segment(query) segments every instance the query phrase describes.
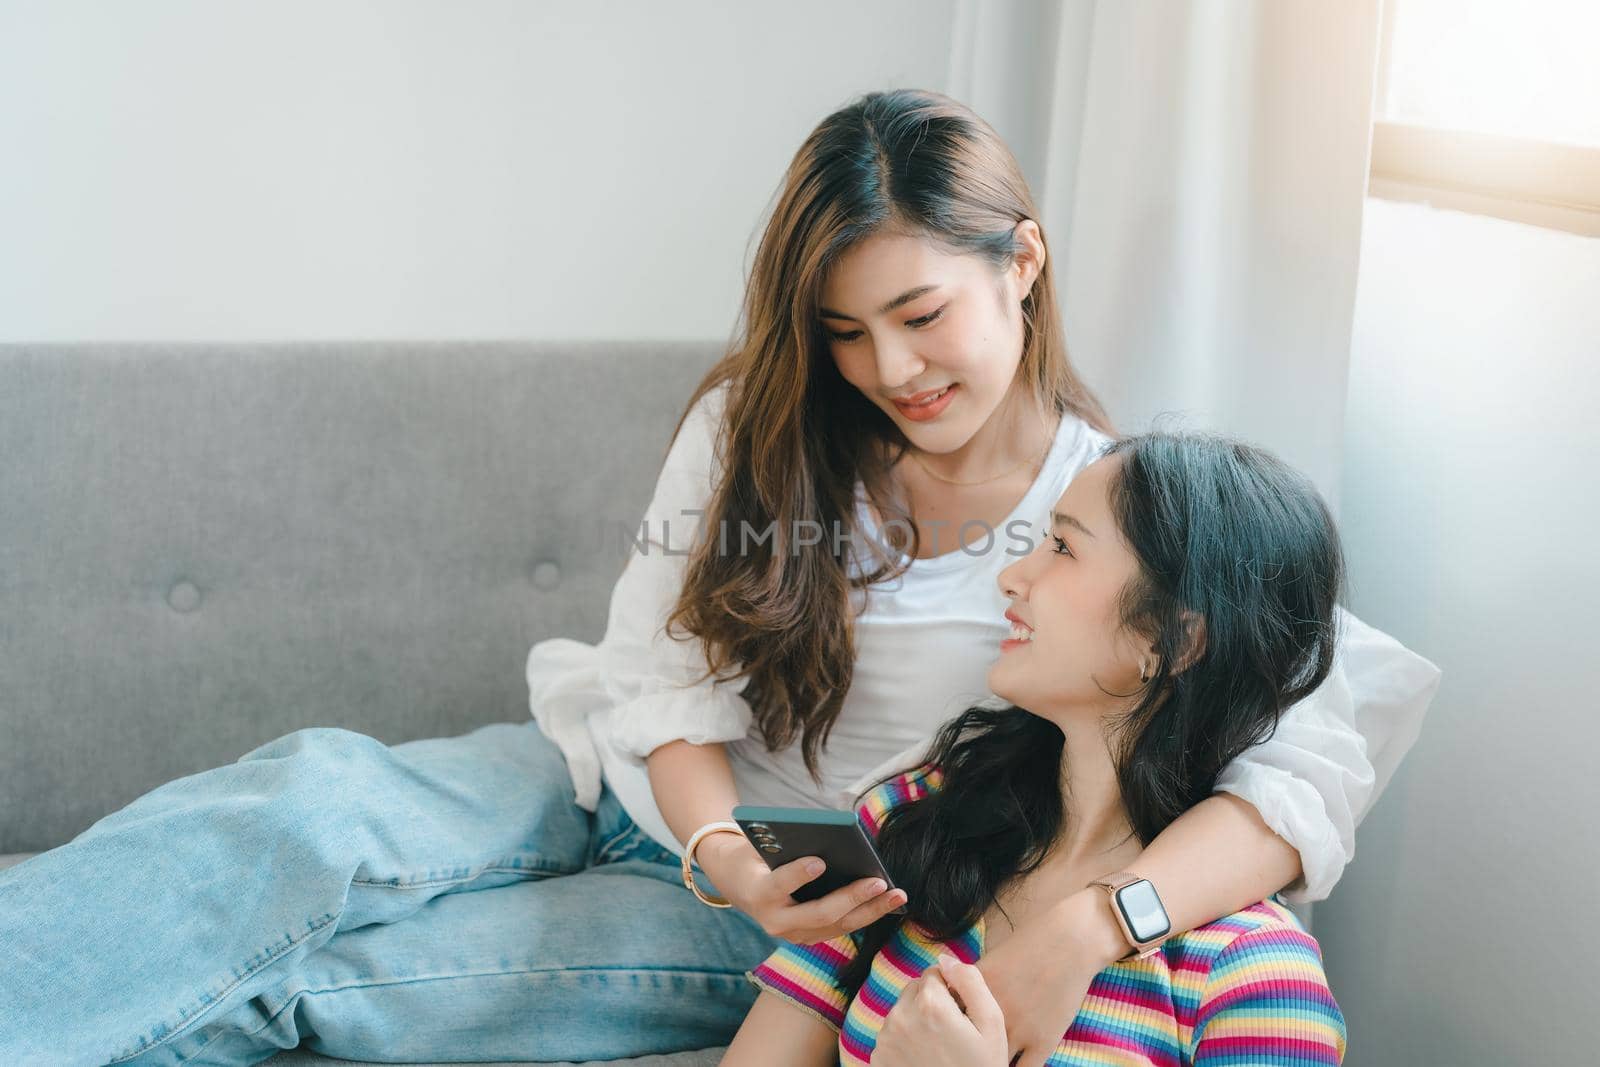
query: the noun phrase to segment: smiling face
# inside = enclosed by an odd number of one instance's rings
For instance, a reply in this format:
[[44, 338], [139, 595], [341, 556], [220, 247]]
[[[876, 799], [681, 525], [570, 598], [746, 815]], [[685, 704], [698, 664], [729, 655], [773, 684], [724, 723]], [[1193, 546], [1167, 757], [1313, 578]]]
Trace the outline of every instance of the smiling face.
[[1139, 576], [1138, 560], [1120, 533], [1107, 494], [1122, 458], [1114, 454], [1091, 463], [1075, 477], [1054, 507], [1051, 534], [1033, 552], [1002, 570], [998, 584], [1012, 601], [1007, 615], [1013, 622], [1012, 637], [1002, 643], [1000, 656], [988, 672], [990, 691], [1020, 707], [1063, 725], [1089, 717], [1102, 718], [1131, 708], [1140, 691], [1140, 663], [1155, 666], [1150, 644], [1122, 624], [1119, 600], [1128, 583]]
[[926, 239], [887, 233], [874, 234], [849, 249], [830, 270], [823, 288], [819, 313], [832, 357], [843, 378], [887, 414], [916, 448], [929, 453], [952, 453], [972, 440], [1013, 389], [1025, 339], [1021, 305], [1043, 263], [1044, 249], [1037, 224], [1025, 219], [1016, 229], [1023, 250], [1000, 272], [978, 254], [953, 255]]

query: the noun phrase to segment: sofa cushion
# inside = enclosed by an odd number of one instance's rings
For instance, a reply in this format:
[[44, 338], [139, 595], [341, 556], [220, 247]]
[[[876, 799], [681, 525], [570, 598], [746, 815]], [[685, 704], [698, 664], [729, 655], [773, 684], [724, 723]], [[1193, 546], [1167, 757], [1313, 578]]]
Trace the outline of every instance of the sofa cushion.
[[627, 553], [622, 528], [638, 525], [674, 426], [696, 382], [721, 351], [715, 343], [338, 343], [258, 344], [0, 344], [0, 717], [0, 853], [49, 849], [166, 781], [232, 761], [262, 743], [305, 726], [345, 726], [392, 744], [529, 716], [524, 666], [530, 645], [549, 636], [595, 641], [603, 632], [610, 591]]

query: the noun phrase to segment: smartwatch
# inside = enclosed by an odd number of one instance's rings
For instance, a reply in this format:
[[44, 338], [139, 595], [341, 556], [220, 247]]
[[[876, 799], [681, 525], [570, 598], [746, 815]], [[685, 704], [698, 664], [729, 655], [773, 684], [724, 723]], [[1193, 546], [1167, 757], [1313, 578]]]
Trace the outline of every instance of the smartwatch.
[[1155, 953], [1171, 933], [1170, 919], [1152, 883], [1143, 877], [1127, 872], [1120, 872], [1090, 883], [1107, 890], [1112, 910], [1117, 922], [1133, 949], [1124, 959], [1133, 958], [1143, 959]]

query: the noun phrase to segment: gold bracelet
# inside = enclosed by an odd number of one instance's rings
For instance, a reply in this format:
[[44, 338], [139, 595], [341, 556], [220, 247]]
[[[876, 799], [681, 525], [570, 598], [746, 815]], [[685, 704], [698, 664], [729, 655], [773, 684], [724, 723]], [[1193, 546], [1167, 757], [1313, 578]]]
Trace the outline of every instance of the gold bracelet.
[[704, 838], [714, 833], [725, 832], [737, 833], [743, 837], [743, 829], [737, 823], [729, 821], [718, 821], [707, 824], [696, 830], [687, 843], [682, 858], [682, 877], [684, 885], [702, 902], [712, 907], [723, 908], [730, 908], [734, 906], [724, 897], [714, 897], [705, 893], [695, 884], [692, 867], [696, 850]]

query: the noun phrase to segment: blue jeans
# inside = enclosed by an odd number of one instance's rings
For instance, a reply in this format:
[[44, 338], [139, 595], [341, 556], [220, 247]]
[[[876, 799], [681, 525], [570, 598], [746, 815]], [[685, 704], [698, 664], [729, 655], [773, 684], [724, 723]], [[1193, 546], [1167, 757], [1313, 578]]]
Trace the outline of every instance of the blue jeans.
[[681, 886], [677, 858], [636, 827], [607, 788], [593, 814], [576, 806], [565, 761], [532, 720], [391, 746], [342, 728], [305, 728], [265, 744], [231, 764], [169, 782], [94, 824], [72, 841], [0, 873], [0, 1064], [251, 1064], [298, 1045], [341, 1058], [389, 1061], [587, 1060], [707, 1047], [729, 1041], [757, 992], [743, 977], [776, 943], [737, 910], [707, 908]]

